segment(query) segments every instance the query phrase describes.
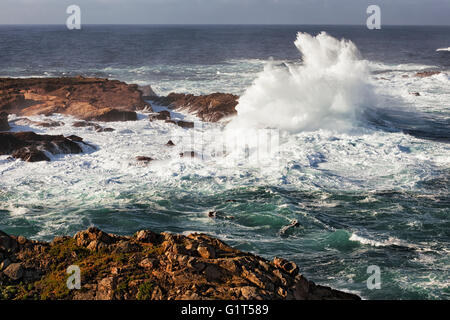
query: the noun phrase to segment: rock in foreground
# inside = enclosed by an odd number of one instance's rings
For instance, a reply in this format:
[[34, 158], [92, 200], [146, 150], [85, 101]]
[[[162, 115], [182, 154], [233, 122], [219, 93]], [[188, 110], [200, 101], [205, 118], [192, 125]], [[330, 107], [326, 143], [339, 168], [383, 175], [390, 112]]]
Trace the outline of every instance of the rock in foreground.
[[237, 106], [239, 97], [231, 94], [220, 93], [216, 93], [208, 95], [197, 96], [190, 94], [180, 94], [172, 93], [165, 97], [157, 98], [153, 101], [163, 106], [166, 106], [172, 109], [187, 111], [196, 115], [203, 121], [210, 122], [216, 122], [226, 117], [233, 116], [237, 114], [235, 107]]
[[136, 110], [151, 109], [150, 105], [144, 101], [142, 94], [137, 85], [131, 85], [115, 80], [77, 77], [75, 78], [40, 78], [20, 79], [0, 78], [0, 111], [23, 116], [30, 116], [43, 114], [48, 115], [55, 113], [70, 115], [83, 120], [110, 121], [122, 121], [137, 120]]
[[58, 154], [78, 154], [83, 152], [82, 148], [75, 142], [76, 140], [71, 137], [67, 138], [61, 135], [39, 135], [33, 132], [4, 133], [0, 133], [0, 155], [10, 155], [14, 158], [23, 160], [28, 162], [51, 161], [45, 153], [48, 152], [55, 155]]
[[[234, 300], [269, 299], [360, 299], [357, 296], [317, 285], [298, 274], [299, 270], [294, 263], [278, 258], [270, 262], [251, 254], [239, 251], [214, 238], [201, 234], [192, 234], [188, 236], [175, 235], [166, 233], [157, 234], [150, 231], [141, 231], [130, 237], [108, 234], [96, 228], [80, 232], [73, 237], [59, 237], [48, 243], [27, 240], [23, 237], [10, 236], [0, 231], [0, 299], [43, 299], [104, 300], [121, 299], [134, 300], [211, 299]], [[67, 268], [73, 264], [81, 269], [81, 290], [71, 290], [67, 288]]]

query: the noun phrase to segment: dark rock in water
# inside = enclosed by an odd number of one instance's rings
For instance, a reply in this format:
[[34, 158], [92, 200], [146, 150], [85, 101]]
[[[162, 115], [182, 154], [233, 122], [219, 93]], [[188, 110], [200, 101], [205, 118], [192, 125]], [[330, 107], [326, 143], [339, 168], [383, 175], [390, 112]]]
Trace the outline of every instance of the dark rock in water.
[[161, 120], [167, 120], [171, 119], [171, 115], [169, 111], [167, 111], [163, 110], [165, 111], [161, 111], [156, 114], [149, 115], [149, 119], [150, 121]]
[[136, 161], [144, 163], [146, 163], [146, 164], [152, 161], [154, 161], [154, 159], [149, 157], [143, 156], [137, 156], [136, 159]]
[[177, 125], [180, 127], [185, 128], [194, 128], [194, 124], [193, 122], [189, 122], [178, 120], [165, 120], [166, 123], [169, 123]]
[[235, 107], [237, 106], [239, 97], [231, 94], [219, 93], [210, 94], [210, 95], [195, 96], [191, 94], [180, 94], [172, 93], [167, 96], [154, 99], [155, 103], [177, 110], [185, 110], [198, 116], [202, 121], [211, 122], [216, 122], [225, 117], [232, 116], [237, 114]]
[[25, 147], [15, 151], [12, 153], [12, 157], [16, 159], [20, 159], [27, 162], [35, 162], [46, 161], [50, 161], [50, 159], [46, 156], [44, 152], [36, 149], [37, 148], [31, 147]]
[[104, 128], [98, 124], [97, 123], [82, 121], [77, 121], [72, 124], [73, 127], [79, 127], [77, 128], [84, 127], [89, 127], [96, 131], [97, 132], [112, 132], [116, 130], [112, 128]]
[[82, 120], [111, 121], [132, 121], [137, 120], [136, 110], [151, 109], [150, 105], [143, 100], [142, 93], [136, 85], [129, 85], [121, 81], [95, 78], [74, 77], [76, 78], [38, 78], [22, 79], [0, 78], [0, 110], [19, 115], [28, 116], [44, 114], [49, 115], [56, 113], [71, 115]]
[[193, 122], [179, 121], [178, 120], [177, 125], [183, 128], [194, 128], [194, 124]]
[[300, 227], [300, 223], [296, 220], [294, 220], [296, 219], [292, 220], [290, 224], [287, 226], [283, 227], [280, 231], [280, 235], [284, 236], [289, 229], [296, 228]]
[[409, 94], [416, 96], [420, 96], [422, 95], [418, 92], [412, 92]]
[[0, 112], [0, 131], [9, 131], [10, 129], [10, 127], [8, 121], [8, 113], [4, 112]]
[[169, 140], [166, 145], [167, 146], [171, 147], [176, 145], [171, 141], [173, 140]]
[[75, 135], [71, 135], [71, 136], [66, 137], [67, 139], [77, 142], [83, 142], [83, 138], [79, 137]]
[[76, 142], [61, 135], [39, 135], [33, 132], [20, 132], [18, 133], [0, 133], [0, 155], [11, 155], [15, 158], [30, 162], [43, 161], [49, 161], [49, 158], [45, 155], [45, 151], [55, 155], [58, 154], [77, 154], [82, 153], [82, 149]]
[[211, 211], [209, 212], [208, 213], [208, 217], [215, 219], [217, 218], [218, 219], [233, 220], [236, 218], [233, 216], [227, 216], [222, 213], [223, 212], [217, 211]]
[[416, 73], [415, 77], [425, 78], [423, 77], [428, 77], [442, 73], [439, 71], [422, 71], [424, 72], [420, 72]]
[[[32, 299], [53, 300], [203, 300], [323, 300], [327, 299], [360, 300], [358, 296], [318, 285], [299, 274], [299, 267], [294, 263], [278, 257], [270, 261], [252, 254], [240, 251], [213, 237], [203, 234], [191, 234], [187, 236], [143, 230], [132, 236], [122, 236], [106, 233], [94, 227], [77, 233], [74, 237], [56, 237], [51, 243], [28, 240], [22, 237], [9, 236], [0, 231], [0, 249], [2, 259], [7, 262], [0, 273], [0, 296], [10, 300]], [[74, 264], [79, 265], [83, 273], [82, 290], [66, 290], [67, 267]]]

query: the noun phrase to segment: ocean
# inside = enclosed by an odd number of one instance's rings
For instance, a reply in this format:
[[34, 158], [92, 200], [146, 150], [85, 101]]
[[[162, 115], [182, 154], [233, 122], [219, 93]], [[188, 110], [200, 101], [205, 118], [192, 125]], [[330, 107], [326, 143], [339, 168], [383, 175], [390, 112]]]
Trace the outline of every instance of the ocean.
[[[271, 259], [277, 255], [295, 261], [307, 278], [321, 284], [356, 293], [367, 299], [450, 299], [450, 235], [450, 27], [384, 27], [380, 30], [370, 30], [361, 26], [122, 26], [85, 26], [79, 31], [69, 31], [63, 26], [0, 26], [0, 77], [32, 77], [93, 76], [152, 86], [156, 93], [163, 95], [173, 92], [199, 94], [222, 92], [240, 95], [239, 115], [229, 123], [203, 124], [194, 115], [182, 114], [177, 115], [197, 123], [193, 131], [158, 122], [149, 122], [145, 112], [140, 112], [137, 122], [108, 123], [114, 132], [100, 133], [70, 126], [76, 119], [58, 114], [49, 118], [66, 123], [61, 127], [13, 126], [13, 131], [33, 130], [38, 133], [78, 135], [97, 147], [79, 155], [53, 156], [49, 163], [29, 163], [8, 160], [6, 156], [0, 156], [0, 231], [47, 241], [58, 235], [70, 235], [94, 225], [108, 232], [128, 235], [142, 229], [180, 233], [203, 232], [215, 236], [236, 247]], [[269, 128], [278, 134], [279, 154], [261, 162], [246, 162], [237, 157], [231, 166], [228, 157], [205, 156], [202, 160], [180, 159], [179, 152], [201, 149], [198, 139], [221, 138], [227, 133], [243, 139], [249, 137], [251, 128], [260, 130]], [[369, 266], [378, 266], [381, 271], [381, 290], [369, 290], [367, 284]], [[134, 159], [142, 154], [158, 160], [147, 166], [138, 165]], [[283, 234], [279, 232], [295, 218], [300, 226]], [[415, 77], [416, 72], [437, 71], [442, 73], [425, 78]], [[176, 148], [164, 148], [168, 140], [175, 141]], [[216, 220], [207, 216], [210, 211], [217, 211]]]

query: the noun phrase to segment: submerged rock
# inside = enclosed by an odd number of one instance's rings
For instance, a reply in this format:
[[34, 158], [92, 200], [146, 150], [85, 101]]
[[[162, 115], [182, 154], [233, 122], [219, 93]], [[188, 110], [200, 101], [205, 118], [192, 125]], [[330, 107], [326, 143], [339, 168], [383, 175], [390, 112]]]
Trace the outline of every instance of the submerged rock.
[[439, 71], [422, 71], [424, 72], [420, 72], [416, 73], [415, 77], [425, 78], [423, 77], [428, 77], [442, 73]]
[[137, 120], [136, 110], [151, 109], [150, 105], [144, 101], [142, 94], [137, 85], [129, 85], [121, 81], [95, 78], [74, 77], [76, 78], [36, 78], [22, 79], [0, 78], [0, 110], [24, 116], [41, 115], [50, 115], [56, 113], [71, 115], [77, 118], [85, 120], [108, 121], [124, 121]]
[[216, 122], [226, 117], [232, 116], [237, 114], [236, 107], [238, 103], [238, 96], [222, 93], [213, 93], [215, 94], [197, 96], [190, 94], [180, 94], [172, 93], [167, 96], [154, 99], [155, 103], [174, 109], [181, 110], [185, 110], [198, 116], [202, 121], [211, 122]]
[[13, 121], [15, 125], [25, 126], [30, 125], [38, 126], [46, 128], [50, 128], [59, 127], [64, 125], [64, 122], [50, 120], [46, 121], [33, 121], [29, 119], [25, 118], [20, 118]]
[[150, 121], [161, 120], [167, 120], [171, 119], [171, 115], [169, 111], [161, 111], [157, 113], [149, 115], [149, 119]]
[[82, 149], [76, 142], [61, 135], [39, 135], [33, 132], [19, 132], [17, 133], [0, 133], [0, 155], [11, 155], [15, 158], [30, 162], [46, 161], [50, 160], [44, 152], [48, 152], [55, 155], [58, 154], [77, 154], [82, 153]]
[[[0, 231], [0, 255], [5, 259], [15, 262], [7, 266], [3, 276], [0, 271], [0, 296], [9, 299], [80, 300], [156, 300], [191, 299], [197, 300], [208, 299], [233, 300], [265, 299], [269, 300], [319, 299], [338, 299], [359, 300], [358, 296], [318, 285], [299, 274], [299, 269], [296, 264], [277, 257], [271, 262], [255, 255], [237, 250], [217, 239], [204, 234], [193, 234], [186, 236], [163, 233], [159, 234], [147, 230], [139, 231], [133, 236], [119, 236], [106, 233], [94, 227], [78, 233], [73, 237], [57, 237], [50, 243], [25, 240], [19, 242], [17, 237], [7, 235]], [[80, 267], [82, 276], [81, 290], [68, 290], [66, 284], [67, 268], [75, 264]]]

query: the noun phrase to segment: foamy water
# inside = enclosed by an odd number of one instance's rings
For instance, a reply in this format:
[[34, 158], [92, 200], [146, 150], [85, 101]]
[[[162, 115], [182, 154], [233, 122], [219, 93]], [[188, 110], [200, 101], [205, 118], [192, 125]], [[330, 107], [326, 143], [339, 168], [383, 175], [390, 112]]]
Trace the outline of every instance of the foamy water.
[[[268, 61], [257, 59], [236, 59], [219, 66], [198, 66], [198, 79], [215, 74], [217, 79], [195, 89], [195, 79], [169, 79], [165, 82], [152, 84], [158, 93], [193, 90], [195, 94], [225, 91], [242, 94], [238, 108], [239, 116], [228, 123], [204, 124], [192, 115], [173, 113], [174, 117], [195, 121], [196, 129], [188, 130], [167, 123], [148, 121], [148, 113], [139, 113], [139, 121], [101, 124], [113, 128], [114, 132], [97, 133], [86, 128], [76, 128], [71, 125], [76, 119], [60, 115], [31, 117], [33, 121], [50, 119], [64, 122], [65, 126], [50, 128], [13, 126], [13, 131], [31, 130], [39, 133], [77, 135], [96, 148], [84, 147], [84, 154], [52, 156], [52, 162], [28, 163], [0, 158], [0, 229], [38, 239], [51, 239], [54, 235], [70, 234], [94, 224], [108, 231], [126, 234], [145, 228], [161, 231], [183, 232], [200, 231], [217, 236], [236, 246], [268, 257], [283, 256], [298, 262], [305, 274], [317, 282], [356, 292], [368, 298], [443, 298], [448, 296], [448, 234], [450, 155], [449, 144], [426, 134], [439, 130], [440, 136], [448, 134], [450, 87], [447, 72], [427, 78], [416, 78], [414, 73], [437, 67], [418, 63], [397, 65], [364, 60], [353, 43], [335, 39], [325, 34], [316, 37], [301, 33], [296, 42], [299, 59]], [[278, 134], [278, 148], [272, 158], [253, 161], [255, 129], [268, 129]], [[376, 264], [383, 269], [385, 287], [381, 292], [370, 292], [365, 288], [366, 266]], [[248, 159], [243, 158], [230, 144], [237, 138], [250, 144]], [[278, 231], [293, 219], [298, 219], [301, 226], [282, 238]], [[213, 154], [202, 148], [209, 140], [218, 142], [217, 152], [225, 143], [228, 152]], [[131, 68], [125, 80], [132, 82], [135, 75], [164, 67]], [[192, 150], [203, 155], [202, 159], [180, 158], [179, 153]], [[147, 166], [137, 163], [135, 156], [147, 156], [157, 159]], [[219, 211], [218, 219], [209, 219], [208, 211]], [[119, 77], [124, 70], [105, 70]], [[171, 148], [165, 145], [170, 139], [177, 145]], [[407, 262], [409, 268], [398, 268]]]

